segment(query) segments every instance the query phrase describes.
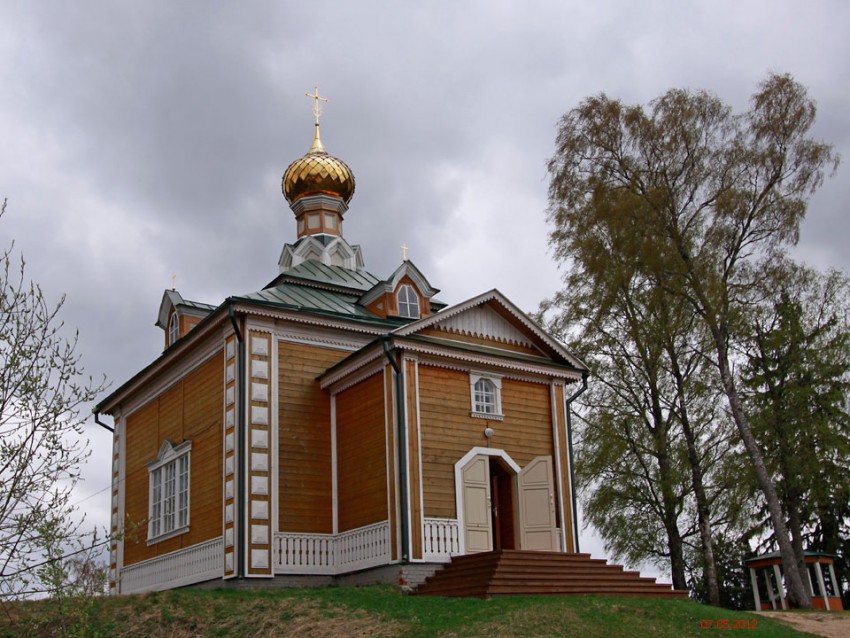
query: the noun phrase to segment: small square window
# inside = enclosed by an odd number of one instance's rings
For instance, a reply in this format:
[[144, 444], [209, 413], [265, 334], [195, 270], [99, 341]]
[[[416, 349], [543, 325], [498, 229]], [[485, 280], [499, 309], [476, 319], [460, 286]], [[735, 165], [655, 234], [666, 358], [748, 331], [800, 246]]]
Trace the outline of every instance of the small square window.
[[497, 420], [503, 419], [501, 404], [501, 378], [493, 375], [470, 373], [471, 415], [476, 417]]
[[336, 229], [336, 216], [331, 213], [325, 213], [324, 220], [325, 228], [330, 229]]
[[312, 214], [308, 215], [308, 229], [314, 230], [315, 229], [319, 229], [321, 226], [321, 220], [320, 216], [317, 212], [316, 214]]

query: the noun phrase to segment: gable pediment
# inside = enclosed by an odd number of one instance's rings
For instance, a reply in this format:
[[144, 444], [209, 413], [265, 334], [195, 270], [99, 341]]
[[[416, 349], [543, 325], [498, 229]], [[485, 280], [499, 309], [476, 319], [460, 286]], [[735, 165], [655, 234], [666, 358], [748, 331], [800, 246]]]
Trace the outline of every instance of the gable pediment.
[[494, 289], [420, 320], [394, 330], [393, 334], [401, 337], [410, 336], [434, 337], [461, 341], [480, 346], [512, 350], [522, 354], [535, 356], [571, 366], [579, 370], [587, 370], [586, 365], [498, 291]]
[[474, 337], [487, 341], [518, 345], [536, 349], [529, 335], [511, 323], [488, 305], [481, 305], [469, 309], [462, 313], [451, 316], [435, 323], [430, 328], [451, 335]]

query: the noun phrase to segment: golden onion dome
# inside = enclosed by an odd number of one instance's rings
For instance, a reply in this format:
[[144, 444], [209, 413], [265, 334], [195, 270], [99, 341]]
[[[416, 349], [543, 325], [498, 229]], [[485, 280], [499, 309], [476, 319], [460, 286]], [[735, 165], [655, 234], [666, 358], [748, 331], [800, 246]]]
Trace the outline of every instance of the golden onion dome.
[[343, 161], [327, 153], [320, 139], [318, 123], [316, 124], [314, 141], [307, 154], [291, 163], [284, 173], [282, 180], [282, 190], [285, 197], [290, 204], [307, 195], [326, 194], [340, 197], [347, 205], [355, 191], [355, 179], [352, 171]]

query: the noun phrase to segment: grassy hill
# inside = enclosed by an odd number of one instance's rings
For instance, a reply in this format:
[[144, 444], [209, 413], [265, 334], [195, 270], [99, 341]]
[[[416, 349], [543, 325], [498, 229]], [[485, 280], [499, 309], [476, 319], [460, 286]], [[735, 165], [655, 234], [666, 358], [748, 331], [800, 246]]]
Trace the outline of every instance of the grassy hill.
[[271, 636], [413, 637], [510, 636], [661, 637], [711, 636], [731, 630], [744, 630], [744, 635], [786, 637], [808, 636], [771, 619], [741, 612], [732, 612], [685, 601], [595, 597], [550, 598], [542, 597], [508, 597], [489, 600], [473, 600], [406, 596], [389, 587], [301, 589], [297, 590], [182, 590], [114, 598], [78, 599], [68, 602], [60, 615], [56, 602], [40, 601], [6, 604], [0, 612], [0, 638], [46, 636], [120, 637]]

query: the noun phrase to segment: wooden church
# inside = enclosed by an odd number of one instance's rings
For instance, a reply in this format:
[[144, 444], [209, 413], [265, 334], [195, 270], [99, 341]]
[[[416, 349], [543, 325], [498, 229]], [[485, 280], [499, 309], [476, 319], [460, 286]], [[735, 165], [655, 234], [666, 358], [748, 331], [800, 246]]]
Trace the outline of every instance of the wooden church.
[[343, 221], [356, 187], [353, 173], [343, 161], [327, 153], [320, 138], [317, 108], [314, 140], [309, 151], [286, 168], [281, 188], [296, 220], [297, 237], [282, 248], [277, 276], [260, 291], [227, 298], [217, 306], [185, 300], [175, 289], [164, 292], [156, 324], [164, 331], [164, 353], [99, 403], [94, 412], [113, 417], [111, 593], [133, 593], [203, 583], [226, 587], [226, 581], [270, 580], [279, 585], [384, 582], [414, 585], [456, 556], [502, 549], [574, 553], [577, 543], [571, 475], [569, 400], [586, 381], [585, 365], [495, 289], [448, 308], [436, 298], [438, 291], [411, 261], [405, 260], [385, 279], [367, 272], [361, 250], [343, 237]]

